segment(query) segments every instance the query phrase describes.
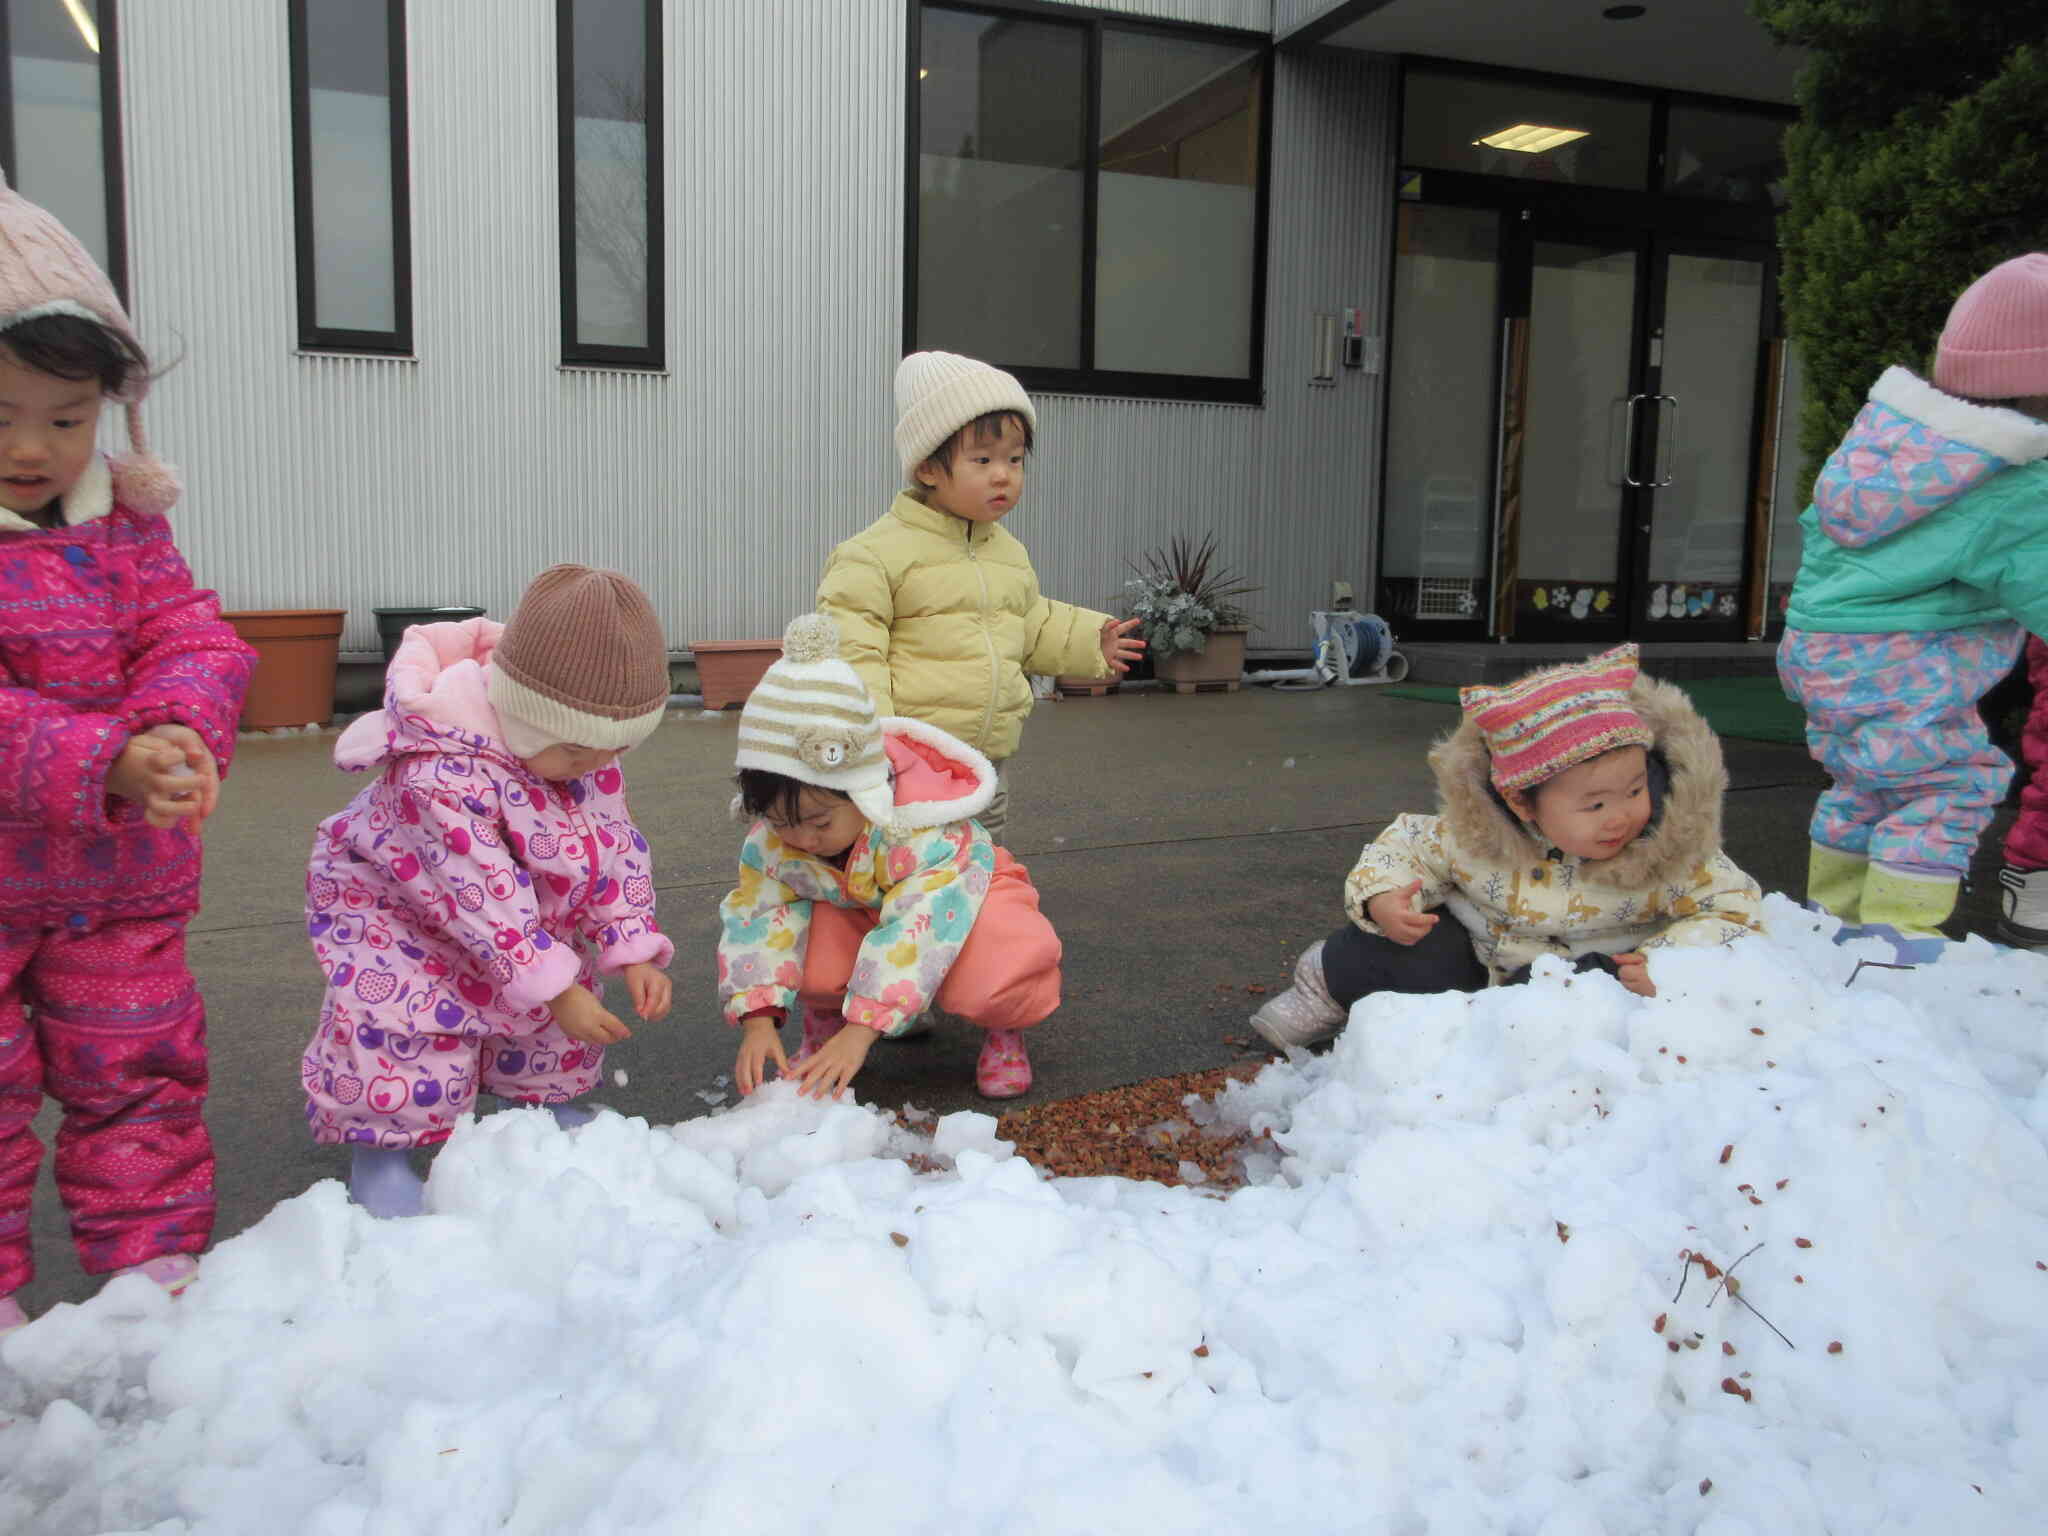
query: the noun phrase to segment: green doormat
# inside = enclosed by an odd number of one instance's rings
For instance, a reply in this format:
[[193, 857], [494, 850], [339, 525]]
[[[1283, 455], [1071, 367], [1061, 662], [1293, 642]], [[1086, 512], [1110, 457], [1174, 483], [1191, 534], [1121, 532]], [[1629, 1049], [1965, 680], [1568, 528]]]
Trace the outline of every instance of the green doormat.
[[[1786, 697], [1776, 676], [1699, 678], [1680, 683], [1711, 728], [1724, 737], [1804, 745], [1804, 713], [1799, 705]], [[1458, 688], [1444, 685], [1402, 684], [1383, 688], [1386, 696], [1454, 704], [1458, 702]]]

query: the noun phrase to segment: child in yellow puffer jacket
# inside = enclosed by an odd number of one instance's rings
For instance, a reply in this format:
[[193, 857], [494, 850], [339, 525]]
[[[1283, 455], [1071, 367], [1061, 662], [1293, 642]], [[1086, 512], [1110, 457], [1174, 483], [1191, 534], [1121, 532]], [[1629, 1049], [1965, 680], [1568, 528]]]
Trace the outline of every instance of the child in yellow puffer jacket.
[[1026, 464], [1037, 431], [1034, 406], [1014, 376], [984, 363], [945, 352], [919, 352], [904, 359], [896, 373], [896, 443], [906, 484], [880, 519], [832, 551], [817, 591], [816, 608], [836, 621], [843, 657], [858, 672], [879, 714], [903, 716], [939, 727], [985, 755], [999, 771], [995, 798], [977, 818], [995, 841], [1003, 841], [1009, 789], [1006, 761], [1015, 753], [1033, 700], [1027, 673], [1101, 677], [1124, 673], [1145, 647], [1129, 634], [1138, 624], [1043, 596], [1024, 545], [998, 524], [1023, 498]]

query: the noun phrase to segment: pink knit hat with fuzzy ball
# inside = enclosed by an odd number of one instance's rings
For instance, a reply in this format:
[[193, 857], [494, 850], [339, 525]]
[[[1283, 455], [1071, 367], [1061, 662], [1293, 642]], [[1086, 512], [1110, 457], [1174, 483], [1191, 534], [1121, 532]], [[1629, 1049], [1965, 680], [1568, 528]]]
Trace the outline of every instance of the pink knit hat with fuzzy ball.
[[1569, 768], [1622, 746], [1653, 746], [1654, 736], [1630, 702], [1629, 694], [1639, 672], [1637, 646], [1626, 643], [1581, 662], [1539, 670], [1502, 687], [1468, 686], [1459, 691], [1463, 713], [1480, 730], [1491, 756], [1491, 780], [1502, 792], [1532, 788]]
[[[99, 324], [123, 339], [139, 354], [144, 351], [112, 285], [91, 255], [54, 216], [0, 180], [0, 345], [11, 326], [51, 315], [67, 315]], [[182, 488], [176, 472], [149, 452], [139, 409], [151, 381], [139, 370], [116, 398], [125, 404], [131, 451], [113, 462], [115, 500], [139, 511], [162, 513], [175, 503]]]
[[1951, 394], [1989, 400], [2048, 395], [2048, 253], [2034, 252], [2008, 260], [1978, 278], [1965, 290], [1950, 312], [1938, 344], [1933, 380], [1936, 387]]

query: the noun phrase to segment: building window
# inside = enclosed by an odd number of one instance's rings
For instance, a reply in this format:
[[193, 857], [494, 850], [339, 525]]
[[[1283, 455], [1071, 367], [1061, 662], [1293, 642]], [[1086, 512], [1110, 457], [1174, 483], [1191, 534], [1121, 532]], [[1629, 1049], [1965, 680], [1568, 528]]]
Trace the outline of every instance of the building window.
[[0, 0], [0, 163], [11, 186], [52, 213], [89, 250], [126, 301], [125, 238], [121, 176], [116, 4], [105, 0]]
[[906, 350], [937, 348], [971, 354], [1008, 367], [1033, 389], [1257, 403], [1261, 376], [1270, 50], [1256, 34], [1142, 23], [1061, 7], [1018, 10], [919, 3], [912, 24]]
[[664, 367], [661, 9], [660, 0], [558, 0], [558, 101], [562, 352], [563, 362], [657, 369]]
[[403, 354], [412, 351], [411, 270], [404, 0], [290, 0], [289, 20], [294, 154], [294, 185], [300, 346], [307, 349]]

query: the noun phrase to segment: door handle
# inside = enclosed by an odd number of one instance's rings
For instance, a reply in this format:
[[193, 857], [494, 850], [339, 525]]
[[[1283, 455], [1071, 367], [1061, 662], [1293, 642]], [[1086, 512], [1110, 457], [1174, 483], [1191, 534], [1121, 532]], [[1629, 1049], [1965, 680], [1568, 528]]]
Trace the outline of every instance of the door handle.
[[1622, 480], [1625, 485], [1640, 488], [1647, 483], [1634, 476], [1633, 470], [1637, 431], [1638, 407], [1640, 403], [1654, 397], [1639, 393], [1629, 396], [1625, 402], [1626, 424], [1622, 468]]
[[[1661, 404], [1668, 403], [1670, 409], [1669, 432], [1660, 414], [1658, 441], [1658, 456], [1668, 470], [1651, 483], [1658, 489], [1674, 484], [1676, 452], [1679, 439], [1679, 400], [1671, 394], [1659, 394], [1652, 397]], [[1666, 455], [1667, 443], [1669, 450], [1668, 459]]]

